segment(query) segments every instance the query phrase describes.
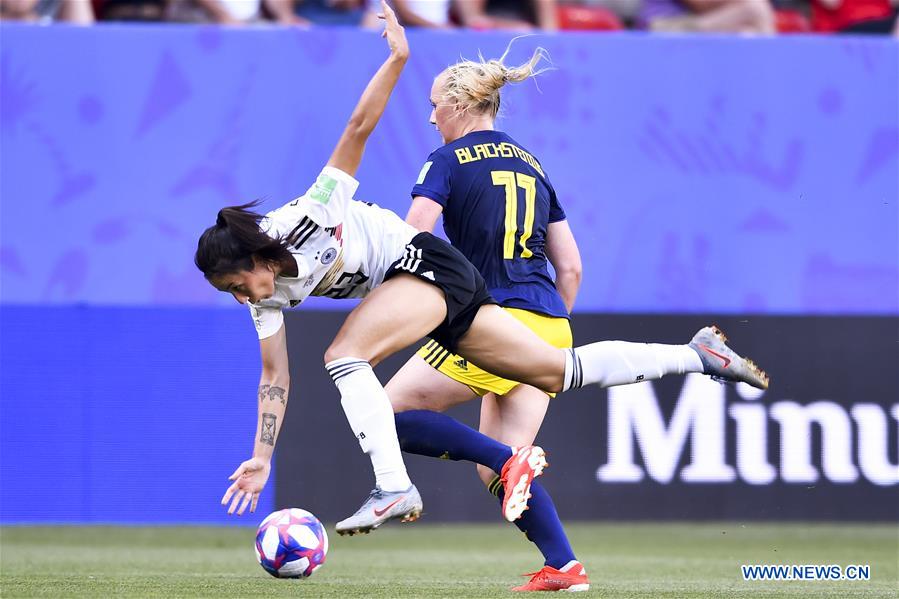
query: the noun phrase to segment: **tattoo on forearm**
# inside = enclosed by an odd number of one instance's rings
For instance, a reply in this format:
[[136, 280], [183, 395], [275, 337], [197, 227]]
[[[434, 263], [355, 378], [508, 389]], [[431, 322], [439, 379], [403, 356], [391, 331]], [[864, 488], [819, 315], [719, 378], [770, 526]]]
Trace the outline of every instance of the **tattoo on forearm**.
[[265, 399], [269, 392], [270, 386], [271, 385], [265, 384], [259, 386], [258, 390], [258, 394], [259, 402], [262, 403]]
[[276, 425], [277, 417], [276, 415], [268, 413], [262, 413], [262, 427], [260, 439], [260, 442], [274, 447], [275, 441]]
[[282, 405], [286, 405], [287, 401], [287, 395], [285, 389], [277, 386], [271, 386], [268, 392], [269, 398], [271, 401], [280, 400]]

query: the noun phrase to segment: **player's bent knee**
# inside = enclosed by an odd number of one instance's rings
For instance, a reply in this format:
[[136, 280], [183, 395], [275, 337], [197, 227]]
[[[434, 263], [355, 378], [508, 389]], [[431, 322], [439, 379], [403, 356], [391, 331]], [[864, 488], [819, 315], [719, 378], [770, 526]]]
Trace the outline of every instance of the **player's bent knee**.
[[522, 362], [516, 362], [513, 371], [506, 377], [537, 388], [547, 393], [561, 393], [564, 382], [565, 368], [565, 352], [557, 348], [549, 348], [545, 351], [533, 352]]
[[544, 391], [550, 393], [559, 393], [563, 390], [565, 374], [565, 359], [566, 351], [559, 348], [557, 356], [561, 358], [558, 362], [552, 362], [542, 376], [543, 380], [542, 385], [538, 387]]
[[414, 402], [405, 397], [396, 397], [389, 387], [384, 387], [388, 395], [394, 413], [397, 414], [415, 409], [420, 409], [414, 403]]
[[335, 342], [330, 345], [326, 350], [324, 354], [324, 363], [327, 364], [336, 360], [347, 358], [355, 358], [372, 362], [371, 357], [366, 351], [349, 345]]
[[524, 380], [520, 381], [531, 385], [547, 393], [561, 393], [563, 385], [564, 373], [560, 374], [536, 375], [529, 380]]
[[346, 357], [339, 349], [333, 345], [330, 345], [326, 350], [324, 354], [324, 363], [328, 364], [336, 360]]
[[563, 377], [554, 377], [542, 390], [549, 393], [553, 393], [557, 394], [563, 391]]

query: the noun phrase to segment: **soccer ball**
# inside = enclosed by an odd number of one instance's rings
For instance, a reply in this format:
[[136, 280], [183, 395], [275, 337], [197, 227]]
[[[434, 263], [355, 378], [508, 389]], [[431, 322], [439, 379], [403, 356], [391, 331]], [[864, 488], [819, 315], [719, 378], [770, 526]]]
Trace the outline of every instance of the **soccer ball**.
[[328, 549], [328, 539], [324, 526], [312, 513], [296, 508], [289, 508], [274, 512], [264, 519], [257, 530], [255, 548], [259, 564], [271, 575], [280, 578], [304, 578], [309, 576], [324, 563]]

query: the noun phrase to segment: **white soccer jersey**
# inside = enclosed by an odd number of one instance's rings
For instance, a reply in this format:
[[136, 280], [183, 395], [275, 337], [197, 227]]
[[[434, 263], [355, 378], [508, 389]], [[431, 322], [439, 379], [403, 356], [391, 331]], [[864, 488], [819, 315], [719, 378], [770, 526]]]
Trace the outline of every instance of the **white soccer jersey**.
[[275, 278], [275, 289], [271, 298], [249, 305], [260, 340], [270, 336], [279, 330], [283, 322], [282, 308], [296, 306], [310, 295], [338, 298], [362, 298], [382, 283], [388, 267], [402, 256], [405, 247], [418, 232], [392, 212], [373, 205], [352, 200], [359, 183], [353, 177], [335, 168], [325, 166], [314, 185], [301, 197], [267, 214], [260, 225], [270, 237], [285, 240], [297, 264], [298, 274], [295, 278], [280, 276]]

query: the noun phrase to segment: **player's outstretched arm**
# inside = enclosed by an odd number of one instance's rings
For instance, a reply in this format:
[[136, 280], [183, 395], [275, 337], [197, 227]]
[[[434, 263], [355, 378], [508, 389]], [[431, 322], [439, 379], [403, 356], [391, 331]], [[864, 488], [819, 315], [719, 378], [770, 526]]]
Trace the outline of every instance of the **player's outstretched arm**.
[[361, 96], [339, 141], [328, 162], [328, 166], [334, 167], [350, 175], [355, 175], [361, 161], [366, 141], [374, 129], [384, 110], [391, 93], [409, 56], [409, 49], [403, 27], [399, 24], [393, 11], [384, 0], [381, 0], [382, 18], [385, 22], [385, 29], [382, 35], [387, 39], [390, 49], [390, 55], [372, 78]]
[[242, 515], [248, 506], [254, 513], [260, 494], [268, 479], [271, 467], [271, 460], [278, 435], [283, 424], [289, 392], [289, 368], [285, 329], [283, 325], [275, 335], [261, 340], [260, 345], [263, 366], [263, 370], [258, 391], [258, 425], [252, 458], [243, 462], [228, 479], [233, 481], [221, 500], [222, 505], [230, 505], [227, 513]]

